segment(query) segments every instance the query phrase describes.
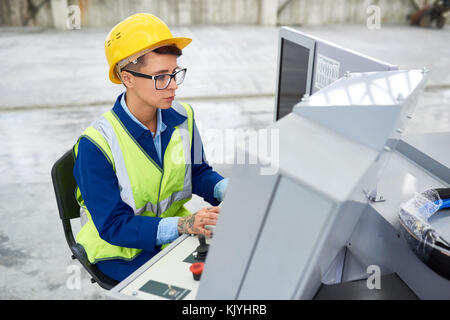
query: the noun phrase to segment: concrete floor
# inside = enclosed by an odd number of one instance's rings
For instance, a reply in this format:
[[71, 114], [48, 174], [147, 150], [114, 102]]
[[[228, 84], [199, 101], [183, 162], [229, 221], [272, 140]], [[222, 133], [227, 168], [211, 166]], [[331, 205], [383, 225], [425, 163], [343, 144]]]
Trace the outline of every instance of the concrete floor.
[[[123, 90], [121, 86], [109, 84], [106, 78], [106, 65], [103, 49], [103, 41], [108, 30], [92, 29], [69, 32], [35, 29], [0, 28], [0, 67], [4, 75], [0, 79], [0, 221], [0, 299], [103, 299], [106, 291], [90, 283], [88, 274], [80, 268], [78, 262], [71, 260], [58, 215], [50, 174], [53, 163], [74, 144], [81, 131], [103, 112], [109, 109], [117, 94]], [[259, 129], [271, 124], [274, 99], [278, 28], [246, 26], [224, 27], [205, 27], [173, 28], [173, 34], [193, 37], [194, 41], [184, 52], [180, 64], [188, 67], [188, 76], [178, 93], [179, 100], [189, 101], [195, 109], [197, 122], [203, 131], [210, 129]], [[407, 69], [427, 67], [433, 72], [405, 134], [412, 133], [450, 130], [450, 48], [448, 44], [450, 29], [434, 30], [406, 27], [384, 27], [377, 31], [369, 30], [363, 26], [307, 27], [304, 31]], [[225, 176], [229, 175], [231, 166], [211, 161], [217, 170]], [[206, 153], [214, 148], [214, 138], [203, 136]], [[196, 197], [188, 206], [193, 210], [205, 204]], [[79, 269], [81, 281], [79, 288], [73, 288], [71, 284]]]

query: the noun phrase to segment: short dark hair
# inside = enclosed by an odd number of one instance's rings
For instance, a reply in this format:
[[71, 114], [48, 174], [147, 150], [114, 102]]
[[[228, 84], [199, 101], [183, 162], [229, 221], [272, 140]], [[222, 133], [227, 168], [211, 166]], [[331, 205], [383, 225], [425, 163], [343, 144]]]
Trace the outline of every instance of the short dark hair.
[[165, 46], [155, 49], [153, 52], [160, 54], [170, 54], [175, 55], [178, 57], [182, 55], [182, 50], [177, 47], [174, 45], [167, 45], [169, 46]]
[[[174, 45], [167, 45], [169, 46], [164, 46], [156, 49], [152, 51], [158, 54], [168, 54], [175, 55], [178, 57], [182, 55], [182, 50], [177, 47]], [[121, 69], [123, 70], [129, 69], [127, 70], [129, 70], [138, 72], [144, 65], [145, 67], [145, 56], [147, 55], [143, 55], [136, 59], [136, 63], [130, 63]]]

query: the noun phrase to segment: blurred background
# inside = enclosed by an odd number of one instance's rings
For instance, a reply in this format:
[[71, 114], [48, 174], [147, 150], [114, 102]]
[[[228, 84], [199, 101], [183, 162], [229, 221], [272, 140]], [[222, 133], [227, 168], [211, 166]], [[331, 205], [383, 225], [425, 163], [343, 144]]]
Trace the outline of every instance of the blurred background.
[[[109, 83], [103, 45], [107, 34], [114, 25], [130, 15], [139, 12], [152, 13], [166, 22], [175, 36], [191, 37], [194, 41], [184, 51], [179, 63], [188, 69], [187, 77], [177, 93], [178, 100], [189, 102], [193, 106], [201, 133], [211, 129], [242, 129], [243, 133], [266, 127], [273, 121], [279, 27], [286, 25], [406, 69], [429, 68], [431, 75], [406, 133], [450, 131], [450, 32], [448, 11], [439, 13], [446, 1], [372, 0], [0, 0], [0, 139], [0, 299], [104, 299], [105, 291], [95, 284], [91, 284], [89, 276], [71, 256], [60, 222], [50, 174], [52, 165], [63, 153], [71, 148], [83, 130], [94, 120], [110, 108], [124, 87]], [[215, 138], [205, 134], [203, 140], [207, 156], [215, 147]], [[211, 162], [218, 172], [227, 177], [230, 173], [230, 165]], [[194, 211], [206, 204], [195, 196], [189, 206]]]

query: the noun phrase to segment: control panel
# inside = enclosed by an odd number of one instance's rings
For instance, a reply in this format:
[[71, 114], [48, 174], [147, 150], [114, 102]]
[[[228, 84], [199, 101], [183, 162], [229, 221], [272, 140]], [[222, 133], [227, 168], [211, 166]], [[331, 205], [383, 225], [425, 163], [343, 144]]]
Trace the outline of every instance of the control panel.
[[135, 299], [158, 300], [164, 299], [171, 300], [192, 300], [196, 298], [199, 282], [208, 250], [210, 239], [203, 236], [198, 236], [182, 235], [165, 249], [155, 256], [106, 294], [108, 299]]

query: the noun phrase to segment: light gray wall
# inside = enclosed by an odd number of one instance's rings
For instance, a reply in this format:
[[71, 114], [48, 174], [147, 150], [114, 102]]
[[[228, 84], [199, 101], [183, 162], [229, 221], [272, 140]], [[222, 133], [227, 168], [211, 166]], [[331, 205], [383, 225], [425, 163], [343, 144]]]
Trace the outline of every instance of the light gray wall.
[[261, 4], [265, 1], [257, 0], [148, 0], [114, 0], [113, 6], [111, 0], [82, 0], [80, 1], [84, 23], [89, 26], [111, 26], [130, 15], [139, 12], [146, 12], [151, 13], [161, 18], [169, 25], [221, 24], [259, 24], [260, 18]]
[[[406, 16], [412, 11], [410, 0], [315, 0], [311, 1], [305, 0], [291, 0], [287, 6], [278, 14], [277, 21], [279, 25], [306, 25], [310, 26], [314, 25], [333, 24], [354, 24], [365, 23], [368, 17], [371, 12], [367, 13], [367, 8], [372, 5], [376, 5], [380, 8], [381, 18], [381, 23], [394, 24], [407, 24]], [[278, 0], [280, 3], [286, 0]]]
[[[19, 26], [23, 25], [49, 27], [54, 26], [62, 26], [60, 16], [67, 16], [67, 11], [61, 9], [61, 2], [78, 5], [81, 10], [82, 27], [110, 27], [131, 14], [139, 12], [147, 12], [152, 13], [164, 20], [169, 26], [207, 24], [205, 25], [224, 24], [279, 25], [303, 25], [308, 26], [328, 24], [356, 24], [365, 23], [368, 17], [367, 8], [371, 5], [377, 5], [381, 11], [381, 23], [392, 24], [407, 24], [406, 17], [412, 10], [411, 0], [0, 0], [0, 25]], [[32, 8], [41, 4], [43, 4], [34, 14]], [[424, 4], [428, 0], [415, 0], [420, 4]]]

